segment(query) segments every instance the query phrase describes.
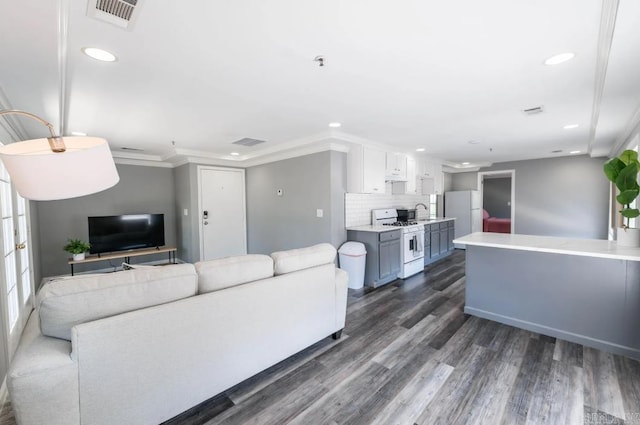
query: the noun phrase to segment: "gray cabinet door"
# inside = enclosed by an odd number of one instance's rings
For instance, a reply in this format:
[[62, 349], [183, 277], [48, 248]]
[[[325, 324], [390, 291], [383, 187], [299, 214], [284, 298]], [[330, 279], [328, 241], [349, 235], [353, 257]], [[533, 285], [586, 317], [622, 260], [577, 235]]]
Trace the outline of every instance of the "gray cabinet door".
[[430, 255], [431, 259], [440, 255], [440, 234], [439, 230], [437, 231], [432, 231], [431, 234]]
[[444, 254], [448, 252], [448, 229], [445, 228], [440, 230], [440, 254]]
[[401, 251], [401, 247], [400, 245], [401, 239], [384, 242], [379, 243], [379, 279], [381, 280], [393, 275], [397, 275], [400, 271]]
[[455, 231], [454, 227], [449, 227], [448, 232], [448, 250], [451, 251], [455, 249], [453, 241], [455, 238]]

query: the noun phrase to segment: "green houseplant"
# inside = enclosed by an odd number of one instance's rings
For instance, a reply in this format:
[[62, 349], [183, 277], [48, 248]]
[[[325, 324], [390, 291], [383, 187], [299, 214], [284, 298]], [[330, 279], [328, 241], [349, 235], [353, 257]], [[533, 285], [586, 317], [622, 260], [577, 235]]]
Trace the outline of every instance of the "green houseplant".
[[617, 157], [612, 158], [604, 164], [604, 172], [608, 179], [615, 184], [619, 192], [615, 199], [623, 206], [619, 212], [625, 220], [623, 227], [617, 229], [617, 240], [619, 245], [628, 246], [640, 246], [640, 229], [634, 229], [630, 228], [630, 219], [640, 216], [640, 209], [631, 206], [640, 193], [640, 187], [638, 183], [638, 173], [640, 169], [640, 163], [638, 160], [638, 153], [632, 150], [626, 150]]
[[73, 255], [73, 259], [77, 261], [79, 260], [83, 260], [85, 256], [85, 252], [87, 252], [90, 248], [90, 244], [79, 239], [69, 239], [67, 244], [62, 248]]

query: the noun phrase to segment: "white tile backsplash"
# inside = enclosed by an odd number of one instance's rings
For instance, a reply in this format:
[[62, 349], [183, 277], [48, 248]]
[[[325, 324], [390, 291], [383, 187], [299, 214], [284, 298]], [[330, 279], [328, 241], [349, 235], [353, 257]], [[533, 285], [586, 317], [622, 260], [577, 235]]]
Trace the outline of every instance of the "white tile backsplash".
[[[345, 227], [350, 227], [371, 224], [371, 209], [377, 209], [390, 208], [413, 209], [417, 203], [423, 203], [429, 205], [429, 195], [393, 195], [391, 183], [387, 183], [385, 189], [385, 194], [371, 194], [349, 193], [345, 193]], [[429, 214], [423, 207], [417, 209], [418, 219], [428, 218]], [[421, 193], [421, 187], [418, 187], [418, 193]]]

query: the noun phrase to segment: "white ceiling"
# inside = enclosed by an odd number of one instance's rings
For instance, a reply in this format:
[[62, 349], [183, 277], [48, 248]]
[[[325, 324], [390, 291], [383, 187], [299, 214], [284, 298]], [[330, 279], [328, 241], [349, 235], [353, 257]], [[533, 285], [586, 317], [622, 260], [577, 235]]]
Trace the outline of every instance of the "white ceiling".
[[[334, 141], [360, 139], [410, 152], [425, 147], [424, 154], [454, 162], [496, 162], [563, 155], [574, 149], [597, 156], [609, 154], [640, 120], [640, 1], [621, 0], [616, 15], [615, 0], [474, 0], [440, 1], [327, 0], [319, 1], [283, 0], [145, 0], [139, 2], [139, 15], [131, 32], [87, 16], [87, 0], [24, 0], [0, 4], [0, 107], [28, 110], [52, 122], [66, 135], [75, 130], [106, 138], [117, 156], [137, 156], [119, 150], [124, 147], [142, 149], [138, 154], [167, 159], [177, 151], [203, 157], [226, 158], [235, 149], [245, 159], [331, 137]], [[20, 118], [11, 122], [21, 137], [43, 137], [47, 129]], [[85, 56], [80, 49], [89, 45], [109, 50], [119, 58], [115, 63], [102, 63]], [[542, 65], [546, 57], [568, 51], [576, 53], [575, 60], [556, 66]], [[268, 141], [250, 149], [229, 144], [245, 136]], [[528, 117], [520, 110], [544, 104], [544, 113]], [[329, 132], [328, 123], [334, 121], [343, 123], [339, 131]], [[313, 58], [324, 54], [326, 66], [320, 68]], [[576, 130], [562, 130], [564, 124], [580, 124]]]

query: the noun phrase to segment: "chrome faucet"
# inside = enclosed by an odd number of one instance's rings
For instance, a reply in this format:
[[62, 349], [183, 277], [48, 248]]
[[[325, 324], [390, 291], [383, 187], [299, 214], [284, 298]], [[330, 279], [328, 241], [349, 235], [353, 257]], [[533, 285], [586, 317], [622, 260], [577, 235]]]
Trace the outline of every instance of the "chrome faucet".
[[428, 213], [429, 209], [424, 203], [417, 203], [414, 208], [415, 209], [419, 208], [417, 207], [419, 206], [423, 206]]

